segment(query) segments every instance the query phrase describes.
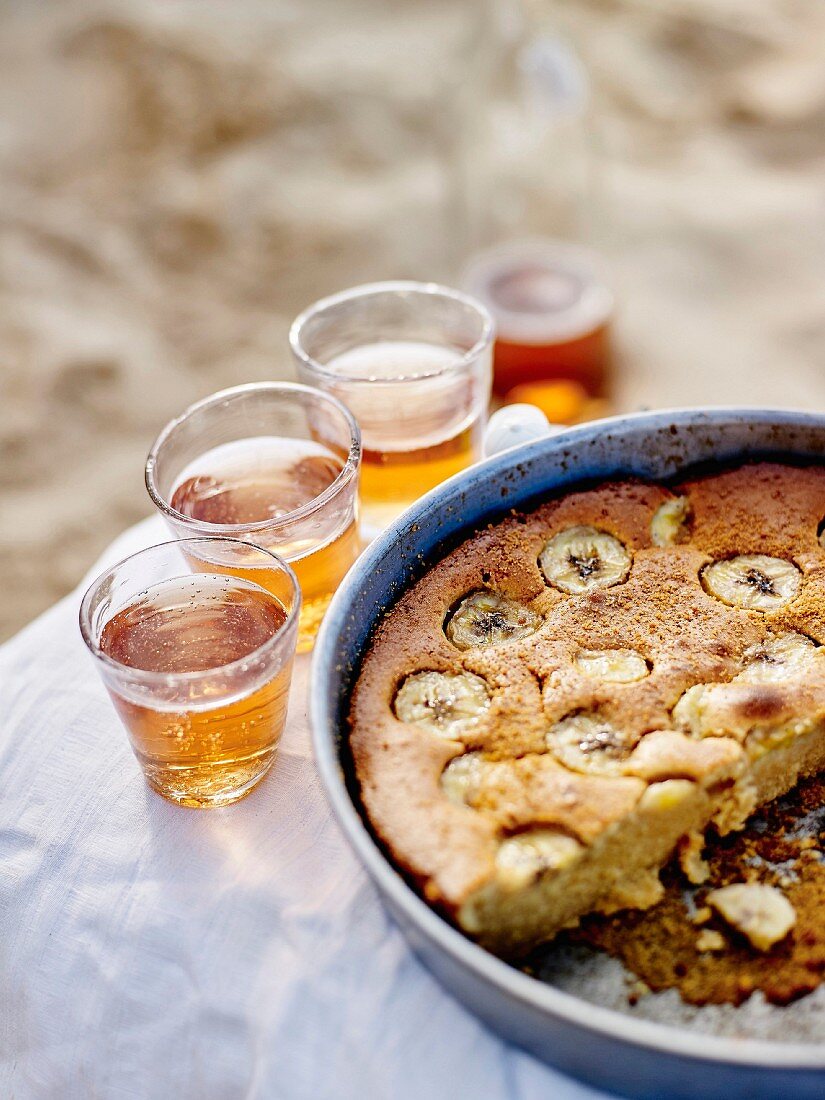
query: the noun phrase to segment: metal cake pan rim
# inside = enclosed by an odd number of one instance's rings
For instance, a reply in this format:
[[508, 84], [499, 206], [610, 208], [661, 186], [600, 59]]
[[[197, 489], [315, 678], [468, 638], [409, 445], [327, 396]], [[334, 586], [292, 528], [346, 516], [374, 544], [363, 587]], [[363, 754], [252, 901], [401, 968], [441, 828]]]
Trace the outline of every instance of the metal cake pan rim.
[[[825, 1069], [825, 1045], [717, 1036], [630, 1016], [596, 1004], [525, 975], [470, 940], [430, 907], [401, 876], [369, 831], [347, 787], [339, 751], [339, 739], [345, 735], [338, 725], [329, 691], [310, 690], [309, 710], [314, 754], [321, 782], [334, 815], [352, 848], [379, 889], [432, 944], [501, 995], [508, 996], [536, 1012], [634, 1047], [700, 1062], [761, 1069], [810, 1071]], [[457, 474], [419, 500], [375, 539], [355, 564], [332, 599], [316, 642], [310, 683], [324, 684], [328, 669], [345, 658], [337, 648], [337, 635], [363, 582], [402, 533], [427, 517], [434, 504], [469, 490], [481, 471], [496, 475], [547, 451], [581, 446], [587, 438], [629, 428], [656, 430], [718, 426], [739, 422], [775, 423], [778, 428], [825, 428], [825, 415], [802, 410], [733, 406], [664, 409], [620, 415], [593, 422], [523, 444]]]

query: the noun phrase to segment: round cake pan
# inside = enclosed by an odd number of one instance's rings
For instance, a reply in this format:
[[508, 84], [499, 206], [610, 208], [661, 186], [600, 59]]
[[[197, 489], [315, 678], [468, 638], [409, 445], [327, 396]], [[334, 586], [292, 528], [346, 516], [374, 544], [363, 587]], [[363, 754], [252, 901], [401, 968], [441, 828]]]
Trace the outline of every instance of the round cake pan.
[[607, 419], [541, 439], [496, 456], [456, 476], [419, 501], [373, 543], [350, 571], [328, 610], [314, 652], [311, 712], [317, 766], [334, 814], [414, 950], [448, 990], [501, 1035], [570, 1074], [603, 1089], [637, 1098], [694, 1098], [724, 1095], [729, 1098], [822, 1097], [825, 1093], [825, 1045], [724, 1037], [638, 1019], [585, 1000], [525, 975], [477, 946], [426, 905], [388, 860], [362, 817], [347, 747], [347, 711], [350, 691], [375, 624], [410, 584], [474, 530], [516, 508], [530, 508], [544, 498], [579, 484], [626, 476], [666, 480], [699, 465], [769, 457], [794, 460], [822, 459], [825, 454], [825, 415], [753, 409], [659, 411]]

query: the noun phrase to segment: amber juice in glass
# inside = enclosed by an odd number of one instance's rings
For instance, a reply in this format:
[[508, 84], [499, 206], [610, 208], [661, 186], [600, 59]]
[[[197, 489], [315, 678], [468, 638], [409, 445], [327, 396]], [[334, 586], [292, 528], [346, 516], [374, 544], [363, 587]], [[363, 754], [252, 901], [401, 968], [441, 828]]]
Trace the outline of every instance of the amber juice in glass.
[[[163, 796], [182, 805], [202, 808], [230, 804], [247, 794], [271, 767], [285, 722], [301, 595], [290, 567], [263, 549], [226, 539], [197, 539], [153, 546], [118, 564], [93, 583], [81, 604], [81, 631], [98, 667], [148, 783]], [[232, 574], [236, 561], [256, 562], [257, 583]], [[192, 572], [192, 559], [212, 569]], [[231, 572], [216, 572], [218, 565]]]
[[358, 287], [319, 302], [297, 318], [289, 335], [300, 378], [337, 396], [351, 409], [362, 431], [361, 502], [364, 517], [372, 531], [386, 525], [418, 497], [481, 457], [481, 441], [489, 399], [492, 323], [486, 309], [468, 297], [450, 289], [429, 284], [394, 282]]
[[[360, 551], [357, 517], [357, 492], [361, 439], [353, 417], [334, 397], [303, 386], [286, 383], [261, 383], [224, 390], [191, 407], [162, 431], [147, 460], [146, 481], [150, 494], [176, 536], [221, 535], [250, 541], [273, 551], [290, 563], [300, 583], [303, 597], [298, 647], [302, 651], [310, 648], [329, 600]], [[258, 567], [240, 562], [233, 575], [255, 581]]]
[[495, 393], [504, 398], [517, 386], [545, 381], [567, 380], [579, 383], [591, 398], [604, 398], [610, 395], [612, 380], [611, 328], [615, 297], [606, 282], [599, 257], [588, 248], [567, 242], [536, 239], [503, 245], [480, 254], [467, 269], [461, 283], [488, 306], [496, 322], [493, 386]]

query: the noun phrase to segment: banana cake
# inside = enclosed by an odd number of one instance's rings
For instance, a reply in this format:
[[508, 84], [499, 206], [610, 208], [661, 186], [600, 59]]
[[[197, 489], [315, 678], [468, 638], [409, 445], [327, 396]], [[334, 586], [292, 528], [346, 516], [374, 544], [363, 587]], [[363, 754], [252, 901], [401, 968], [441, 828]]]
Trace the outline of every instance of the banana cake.
[[363, 805], [376, 834], [398, 867], [416, 883], [426, 899], [482, 944], [502, 954], [517, 954], [545, 941], [589, 912], [649, 907], [662, 896], [659, 872], [674, 852], [694, 883], [707, 875], [702, 853], [707, 828], [723, 834], [741, 828], [754, 810], [825, 766], [825, 630], [825, 468], [755, 462], [669, 485], [624, 480], [570, 493], [480, 531], [431, 568], [382, 619], [363, 662], [350, 704], [350, 742]]

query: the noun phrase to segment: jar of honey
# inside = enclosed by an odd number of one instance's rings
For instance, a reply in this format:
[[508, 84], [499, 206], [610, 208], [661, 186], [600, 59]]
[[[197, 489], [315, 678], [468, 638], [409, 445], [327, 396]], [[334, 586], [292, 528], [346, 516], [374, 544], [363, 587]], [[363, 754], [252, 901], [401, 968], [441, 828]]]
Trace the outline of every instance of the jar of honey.
[[494, 352], [494, 392], [504, 398], [515, 386], [562, 379], [578, 382], [590, 397], [604, 398], [611, 392], [611, 370], [610, 328], [614, 310], [614, 296], [601, 269], [600, 256], [585, 246], [549, 239], [534, 239], [497, 246], [477, 255], [465, 270], [462, 282], [467, 291], [485, 303], [496, 321], [497, 335]]

